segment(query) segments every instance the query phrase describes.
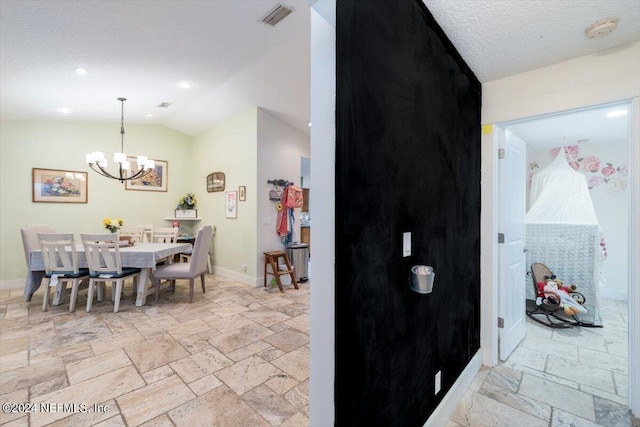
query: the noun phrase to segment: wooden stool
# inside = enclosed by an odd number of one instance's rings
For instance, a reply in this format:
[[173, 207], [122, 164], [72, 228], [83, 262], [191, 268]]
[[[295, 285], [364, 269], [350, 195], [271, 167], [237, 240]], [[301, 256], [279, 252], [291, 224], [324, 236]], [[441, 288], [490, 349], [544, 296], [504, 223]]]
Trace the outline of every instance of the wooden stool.
[[[269, 252], [264, 252], [265, 259], [264, 268], [264, 287], [266, 287], [267, 279], [267, 275], [273, 275], [280, 290], [280, 292], [284, 292], [283, 286], [280, 279], [280, 275], [289, 274], [295, 289], [299, 289], [293, 270], [292, 266], [285, 251], [271, 251]], [[283, 258], [288, 270], [280, 270], [278, 259]], [[267, 265], [271, 265], [272, 272], [267, 272]]]

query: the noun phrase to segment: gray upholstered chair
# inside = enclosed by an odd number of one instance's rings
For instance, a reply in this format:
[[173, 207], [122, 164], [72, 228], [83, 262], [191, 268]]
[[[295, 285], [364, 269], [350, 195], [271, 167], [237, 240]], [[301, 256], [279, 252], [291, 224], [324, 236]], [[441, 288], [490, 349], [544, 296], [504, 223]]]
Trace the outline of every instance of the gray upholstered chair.
[[38, 289], [45, 274], [44, 270], [40, 271], [30, 271], [30, 255], [31, 251], [37, 250], [41, 249], [37, 233], [55, 233], [56, 231], [54, 227], [44, 224], [32, 224], [21, 228], [21, 234], [27, 267], [27, 274], [24, 293], [24, 298], [26, 301], [30, 301], [33, 294]]
[[158, 266], [152, 276], [152, 280], [155, 287], [155, 300], [157, 304], [159, 300], [160, 280], [169, 280], [175, 291], [175, 281], [180, 279], [189, 280], [190, 291], [189, 298], [189, 303], [193, 303], [194, 281], [197, 276], [200, 276], [203, 293], [205, 292], [205, 275], [208, 271], [207, 262], [208, 254], [211, 243], [213, 232], [212, 226], [208, 225], [201, 228], [196, 235], [193, 251], [189, 262], [185, 263], [175, 263], [166, 265]]

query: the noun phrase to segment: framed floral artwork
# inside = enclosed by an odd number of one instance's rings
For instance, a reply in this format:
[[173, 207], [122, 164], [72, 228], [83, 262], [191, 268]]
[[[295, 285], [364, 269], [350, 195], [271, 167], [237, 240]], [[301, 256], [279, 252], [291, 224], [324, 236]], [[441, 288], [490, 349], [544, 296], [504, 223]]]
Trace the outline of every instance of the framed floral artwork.
[[[125, 188], [128, 190], [151, 191], [166, 192], [168, 183], [168, 162], [161, 160], [155, 160], [155, 169], [147, 175], [140, 178], [125, 181]], [[127, 157], [132, 171], [138, 171], [137, 159], [136, 157]]]
[[237, 218], [237, 201], [238, 191], [226, 191], [225, 194], [225, 218]]
[[88, 199], [87, 184], [88, 177], [87, 172], [33, 168], [32, 171], [32, 202], [62, 203], [87, 203]]

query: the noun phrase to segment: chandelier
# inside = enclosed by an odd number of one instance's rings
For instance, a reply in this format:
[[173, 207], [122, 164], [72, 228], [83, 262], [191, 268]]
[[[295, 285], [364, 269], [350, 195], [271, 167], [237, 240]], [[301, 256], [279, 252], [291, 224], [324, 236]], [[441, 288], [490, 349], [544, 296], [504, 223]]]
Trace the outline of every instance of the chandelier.
[[118, 175], [114, 176], [106, 170], [107, 162], [103, 152], [95, 151], [86, 155], [86, 161], [89, 167], [101, 175], [109, 178], [118, 180], [122, 183], [126, 180], [131, 180], [144, 177], [150, 173], [155, 167], [155, 161], [144, 156], [137, 156], [136, 162], [139, 170], [129, 172], [131, 168], [130, 162], [127, 160], [127, 156], [124, 152], [124, 102], [127, 99], [121, 97], [117, 99], [121, 102], [121, 152], [114, 154], [114, 161], [118, 166]]

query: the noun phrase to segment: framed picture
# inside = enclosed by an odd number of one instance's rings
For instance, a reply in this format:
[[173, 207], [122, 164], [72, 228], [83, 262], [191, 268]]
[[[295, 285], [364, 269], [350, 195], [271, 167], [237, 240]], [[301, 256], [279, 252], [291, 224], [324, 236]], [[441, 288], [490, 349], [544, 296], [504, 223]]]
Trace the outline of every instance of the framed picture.
[[88, 177], [87, 172], [33, 168], [32, 171], [32, 202], [39, 202], [66, 203], [87, 203], [88, 199], [87, 184]]
[[[168, 176], [168, 161], [155, 160], [155, 169], [145, 176], [132, 180], [125, 181], [125, 188], [129, 190], [152, 191], [167, 192]], [[130, 164], [131, 171], [138, 171], [137, 158], [135, 157], [128, 157], [127, 159]]]
[[237, 199], [238, 191], [226, 191], [225, 194], [225, 218], [237, 218]]
[[239, 189], [239, 201], [246, 201], [246, 186], [240, 186]]
[[224, 191], [225, 187], [225, 174], [221, 172], [215, 172], [207, 175], [207, 191], [210, 192]]

